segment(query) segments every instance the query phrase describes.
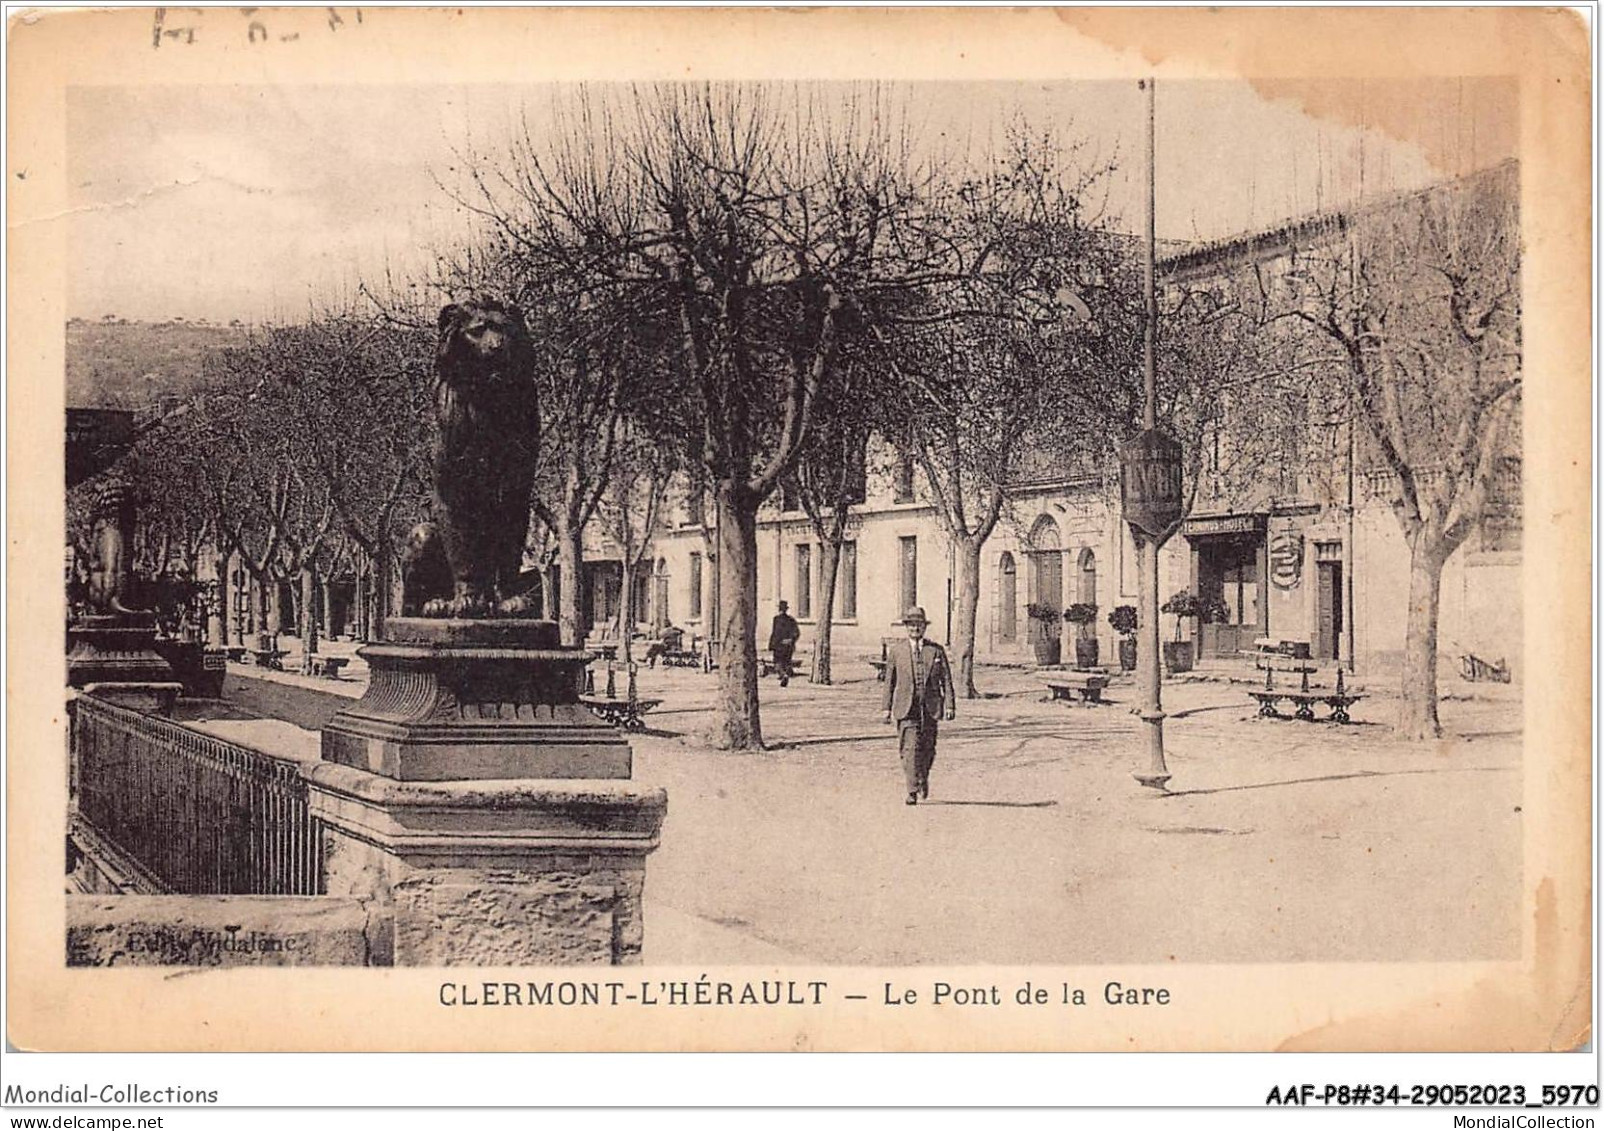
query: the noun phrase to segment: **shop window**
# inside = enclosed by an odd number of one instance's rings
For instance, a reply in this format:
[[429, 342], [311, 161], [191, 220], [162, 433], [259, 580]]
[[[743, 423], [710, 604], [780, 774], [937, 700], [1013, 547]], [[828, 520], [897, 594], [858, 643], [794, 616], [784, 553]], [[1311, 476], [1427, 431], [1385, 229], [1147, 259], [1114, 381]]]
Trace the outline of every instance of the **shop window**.
[[899, 452], [895, 471], [894, 502], [905, 503], [914, 501], [914, 460], [910, 453]]
[[797, 615], [800, 619], [810, 619], [812, 615], [812, 603], [811, 544], [800, 544], [794, 547], [795, 561], [795, 584]]
[[1000, 640], [1007, 642], [1015, 641], [1017, 634], [1017, 569], [1015, 561], [1011, 553], [1003, 552], [999, 569], [998, 635]]
[[899, 588], [900, 610], [906, 610], [918, 604], [917, 581], [917, 538], [913, 536], [906, 536], [899, 539], [900, 584]]
[[838, 571], [838, 584], [840, 616], [845, 620], [857, 619], [857, 568], [858, 558], [856, 542], [844, 542], [841, 547]]

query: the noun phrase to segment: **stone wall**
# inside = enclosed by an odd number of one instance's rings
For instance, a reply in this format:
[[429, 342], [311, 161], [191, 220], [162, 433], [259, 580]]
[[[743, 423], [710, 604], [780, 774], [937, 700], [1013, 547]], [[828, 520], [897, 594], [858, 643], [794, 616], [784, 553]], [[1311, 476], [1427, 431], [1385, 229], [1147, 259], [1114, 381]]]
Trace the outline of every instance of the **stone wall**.
[[67, 904], [66, 958], [68, 966], [351, 966], [390, 965], [392, 929], [388, 917], [376, 903], [330, 897], [130, 895], [68, 895]]

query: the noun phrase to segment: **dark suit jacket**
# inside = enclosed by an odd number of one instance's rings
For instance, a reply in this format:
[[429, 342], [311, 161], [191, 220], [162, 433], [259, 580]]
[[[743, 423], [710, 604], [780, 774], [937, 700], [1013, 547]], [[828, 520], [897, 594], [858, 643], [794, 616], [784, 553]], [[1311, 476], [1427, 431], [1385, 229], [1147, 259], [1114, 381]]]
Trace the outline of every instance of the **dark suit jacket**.
[[917, 717], [916, 704], [922, 702], [925, 714], [934, 720], [955, 712], [955, 695], [950, 669], [945, 651], [942, 647], [927, 640], [922, 642], [922, 660], [924, 668], [924, 683], [922, 687], [915, 688], [914, 662], [911, 639], [896, 642], [889, 650], [883, 706], [896, 720]]
[[775, 616], [772, 623], [768, 646], [771, 651], [776, 649], [794, 646], [800, 635], [800, 629], [797, 621], [787, 614], [781, 613]]

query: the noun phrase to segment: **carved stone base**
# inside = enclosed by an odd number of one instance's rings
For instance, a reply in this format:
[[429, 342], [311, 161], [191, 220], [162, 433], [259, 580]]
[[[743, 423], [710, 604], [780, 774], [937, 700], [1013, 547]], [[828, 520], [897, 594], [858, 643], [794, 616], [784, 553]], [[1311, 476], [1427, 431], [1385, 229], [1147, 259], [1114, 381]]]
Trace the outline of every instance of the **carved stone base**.
[[386, 625], [387, 640], [359, 650], [371, 670], [365, 697], [333, 718], [323, 729], [322, 758], [400, 781], [444, 781], [498, 779], [622, 779], [631, 776], [631, 748], [617, 729], [592, 715], [579, 701], [583, 670], [590, 657], [584, 650], [560, 647], [557, 625], [545, 621], [391, 618]]
[[393, 924], [389, 960], [400, 966], [610, 964], [639, 963], [643, 933], [641, 906], [646, 856], [657, 847], [666, 804], [664, 791], [625, 781], [400, 782], [325, 761], [303, 765], [312, 811], [325, 825], [325, 877], [328, 896], [379, 901]]
[[95, 615], [82, 617], [68, 628], [68, 686], [83, 688], [91, 684], [163, 684], [175, 682], [173, 669], [155, 650], [155, 625], [153, 616], [131, 615]]

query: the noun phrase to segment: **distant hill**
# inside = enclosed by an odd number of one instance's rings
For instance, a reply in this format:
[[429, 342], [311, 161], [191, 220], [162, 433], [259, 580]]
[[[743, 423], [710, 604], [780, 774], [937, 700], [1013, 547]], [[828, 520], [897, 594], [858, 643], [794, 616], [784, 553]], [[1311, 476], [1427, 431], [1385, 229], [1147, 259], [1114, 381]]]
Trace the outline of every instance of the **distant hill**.
[[184, 322], [153, 323], [72, 319], [66, 325], [65, 374], [66, 404], [77, 407], [116, 407], [141, 409], [156, 405], [163, 397], [186, 394], [198, 384], [206, 355], [247, 342], [247, 328]]

